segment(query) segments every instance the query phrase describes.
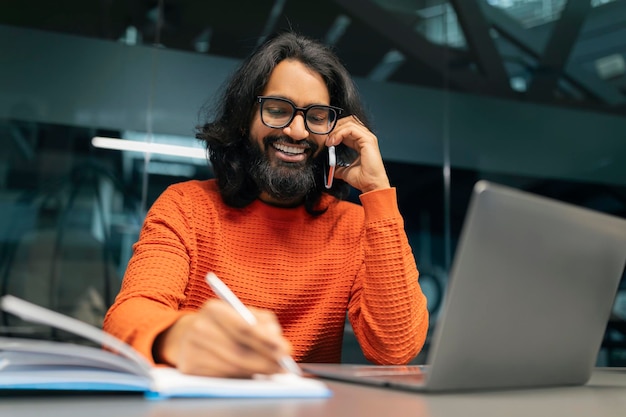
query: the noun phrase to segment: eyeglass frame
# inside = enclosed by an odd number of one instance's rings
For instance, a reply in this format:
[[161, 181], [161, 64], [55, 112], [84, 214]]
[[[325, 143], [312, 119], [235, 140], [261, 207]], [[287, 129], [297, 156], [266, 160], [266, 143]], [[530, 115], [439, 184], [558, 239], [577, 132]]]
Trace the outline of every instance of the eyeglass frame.
[[[264, 125], [270, 128], [282, 129], [290, 125], [298, 112], [302, 112], [304, 123], [306, 130], [313, 134], [317, 134], [321, 135], [328, 134], [335, 128], [340, 115], [344, 110], [340, 107], [318, 104], [313, 104], [306, 107], [298, 107], [290, 100], [282, 97], [270, 96], [257, 96], [257, 103], [259, 103], [259, 113], [261, 121]], [[285, 124], [272, 126], [265, 122], [263, 115], [263, 108], [264, 100], [268, 99], [275, 100], [284, 102], [290, 105], [293, 109], [292, 115]], [[320, 107], [335, 112], [336, 116], [332, 122], [332, 126], [327, 132], [320, 133], [312, 131], [309, 127], [306, 115], [310, 108]]]

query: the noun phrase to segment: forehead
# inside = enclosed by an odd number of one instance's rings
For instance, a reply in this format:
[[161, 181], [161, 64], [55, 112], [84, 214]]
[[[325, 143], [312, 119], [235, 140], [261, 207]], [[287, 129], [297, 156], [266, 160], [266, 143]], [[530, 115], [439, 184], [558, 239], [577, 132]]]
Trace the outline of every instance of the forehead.
[[330, 97], [328, 89], [321, 75], [301, 62], [296, 60], [284, 60], [277, 64], [271, 73], [267, 84], [263, 92], [263, 95], [275, 96], [287, 98], [300, 106], [311, 104], [330, 104]]

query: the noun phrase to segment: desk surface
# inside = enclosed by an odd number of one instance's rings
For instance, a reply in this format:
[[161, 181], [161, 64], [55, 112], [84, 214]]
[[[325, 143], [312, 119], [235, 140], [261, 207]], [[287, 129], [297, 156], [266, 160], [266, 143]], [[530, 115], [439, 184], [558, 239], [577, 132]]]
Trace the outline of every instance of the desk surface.
[[404, 417], [408, 416], [431, 417], [463, 416], [500, 417], [557, 416], [566, 415], [570, 417], [583, 416], [622, 417], [626, 415], [626, 368], [604, 368], [596, 370], [587, 386], [509, 391], [447, 394], [420, 394], [344, 383], [328, 382], [334, 393], [333, 398], [297, 400], [293, 399], [277, 400], [183, 399], [151, 401], [139, 396], [54, 396], [12, 397], [4, 396], [0, 398], [0, 416], [25, 417], [38, 417], [46, 415], [73, 417], [207, 417], [237, 417], [241, 416], [270, 417], [344, 417], [348, 416], [371, 417]]

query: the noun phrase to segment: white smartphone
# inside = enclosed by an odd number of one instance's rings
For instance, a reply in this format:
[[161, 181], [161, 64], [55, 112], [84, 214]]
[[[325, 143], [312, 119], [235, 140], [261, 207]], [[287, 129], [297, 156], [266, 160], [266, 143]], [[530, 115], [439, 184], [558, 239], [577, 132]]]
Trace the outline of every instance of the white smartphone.
[[336, 155], [335, 146], [328, 146], [328, 173], [324, 170], [324, 179], [325, 186], [328, 190], [332, 187], [334, 176], [335, 170], [337, 163]]

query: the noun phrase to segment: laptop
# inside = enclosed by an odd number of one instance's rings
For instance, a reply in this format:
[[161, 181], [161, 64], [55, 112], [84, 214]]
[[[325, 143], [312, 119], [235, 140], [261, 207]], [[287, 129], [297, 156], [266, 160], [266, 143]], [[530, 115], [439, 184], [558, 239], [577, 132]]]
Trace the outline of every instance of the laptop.
[[441, 314], [434, 330], [426, 365], [390, 366], [322, 364], [301, 364], [304, 371], [318, 377], [410, 390], [435, 392], [526, 388], [585, 384], [593, 371], [626, 261], [626, 220], [487, 181], [480, 181], [475, 184], [451, 270]]

